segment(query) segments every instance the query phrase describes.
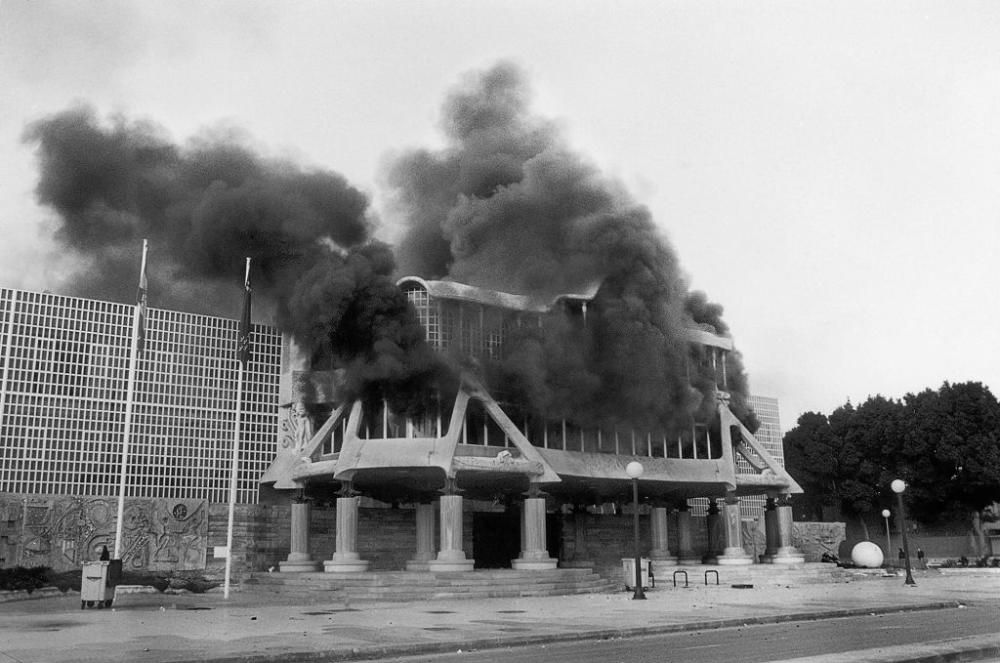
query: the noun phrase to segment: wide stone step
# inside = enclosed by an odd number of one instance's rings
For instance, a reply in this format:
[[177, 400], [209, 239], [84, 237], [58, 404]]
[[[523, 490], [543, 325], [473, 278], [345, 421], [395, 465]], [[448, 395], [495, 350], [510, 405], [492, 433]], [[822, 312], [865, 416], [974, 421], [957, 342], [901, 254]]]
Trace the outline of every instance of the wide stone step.
[[275, 573], [261, 574], [244, 582], [245, 590], [265, 594], [316, 596], [320, 594], [331, 599], [403, 601], [454, 598], [475, 598], [565, 595], [616, 591], [618, 583], [612, 582], [586, 569], [558, 569], [539, 571], [494, 570], [447, 573], [405, 572], [325, 573]]

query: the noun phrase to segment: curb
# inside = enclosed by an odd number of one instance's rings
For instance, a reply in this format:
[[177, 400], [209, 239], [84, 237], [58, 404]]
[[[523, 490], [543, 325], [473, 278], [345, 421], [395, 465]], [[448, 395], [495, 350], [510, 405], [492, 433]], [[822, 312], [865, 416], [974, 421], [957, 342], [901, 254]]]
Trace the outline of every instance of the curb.
[[[437, 642], [380, 646], [355, 647], [348, 651], [337, 650], [306, 652], [288, 652], [280, 654], [247, 654], [231, 656], [191, 659], [177, 663], [307, 663], [375, 660], [383, 658], [453, 653], [457, 650], [472, 651], [576, 641], [616, 639], [692, 631], [711, 630], [733, 627], [840, 618], [846, 617], [956, 608], [964, 604], [957, 601], [945, 601], [919, 605], [857, 609], [834, 610], [743, 618], [736, 618], [692, 623], [605, 629], [582, 632], [568, 632], [496, 638], [483, 638], [457, 642]], [[924, 662], [967, 660], [955, 658], [900, 659], [900, 661]], [[963, 655], [964, 651], [954, 655]]]

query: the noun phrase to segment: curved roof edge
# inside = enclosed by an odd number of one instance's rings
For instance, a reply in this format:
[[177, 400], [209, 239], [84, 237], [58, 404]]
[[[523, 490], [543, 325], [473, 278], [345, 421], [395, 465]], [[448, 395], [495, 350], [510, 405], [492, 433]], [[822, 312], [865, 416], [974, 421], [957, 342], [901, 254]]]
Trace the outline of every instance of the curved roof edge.
[[417, 276], [404, 276], [397, 280], [396, 285], [402, 287], [407, 283], [416, 283], [425, 289], [429, 295], [440, 298], [472, 302], [519, 311], [542, 313], [549, 311], [558, 303], [565, 300], [591, 301], [596, 295], [601, 282], [594, 282], [584, 293], [567, 293], [558, 295], [548, 300], [491, 290], [453, 281], [435, 280], [426, 280]]
[[[584, 302], [592, 302], [602, 282], [595, 281], [582, 293], [571, 293], [561, 294], [547, 300], [486, 289], [454, 281], [438, 280], [427, 280], [417, 276], [403, 276], [396, 281], [397, 286], [402, 287], [408, 283], [417, 284], [426, 290], [431, 297], [470, 302], [499, 307], [510, 310], [537, 313], [546, 313], [562, 301], [570, 300]], [[692, 342], [732, 351], [734, 346], [731, 338], [716, 334], [709, 325], [686, 329], [687, 339]]]

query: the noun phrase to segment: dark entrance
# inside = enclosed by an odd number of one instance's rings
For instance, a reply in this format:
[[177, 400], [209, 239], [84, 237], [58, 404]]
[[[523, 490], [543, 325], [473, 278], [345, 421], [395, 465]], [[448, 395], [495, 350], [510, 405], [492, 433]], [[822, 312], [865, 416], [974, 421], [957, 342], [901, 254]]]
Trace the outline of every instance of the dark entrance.
[[473, 555], [475, 562], [475, 568], [511, 568], [513, 559], [520, 555], [520, 514], [514, 511], [500, 513], [492, 512], [473, 513]]
[[[475, 568], [485, 569], [498, 568], [511, 568], [513, 559], [519, 557], [521, 548], [520, 515], [519, 510], [513, 509], [506, 512], [478, 512], [473, 514], [473, 557], [475, 561]], [[546, 514], [546, 539], [549, 556], [558, 560], [561, 535], [561, 518], [559, 514]]]

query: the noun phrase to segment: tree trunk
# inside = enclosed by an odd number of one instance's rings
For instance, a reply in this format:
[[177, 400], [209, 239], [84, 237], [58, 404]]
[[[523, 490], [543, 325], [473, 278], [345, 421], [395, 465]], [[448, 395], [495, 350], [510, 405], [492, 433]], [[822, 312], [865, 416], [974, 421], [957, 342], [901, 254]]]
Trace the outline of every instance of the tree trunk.
[[974, 555], [977, 559], [983, 557], [986, 546], [985, 535], [982, 527], [981, 516], [979, 510], [971, 512], [972, 535]]
[[864, 536], [864, 540], [870, 541], [870, 536], [868, 527], [863, 514], [858, 514], [858, 519], [860, 523]]

